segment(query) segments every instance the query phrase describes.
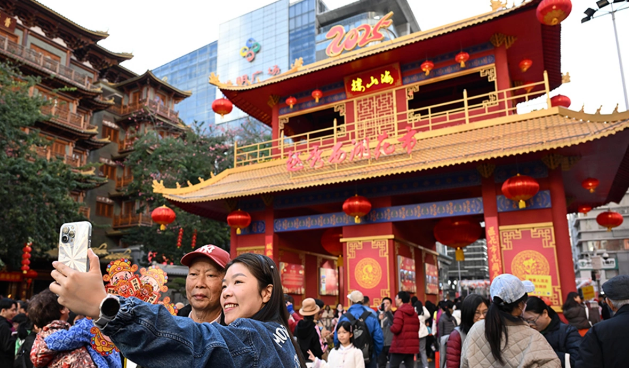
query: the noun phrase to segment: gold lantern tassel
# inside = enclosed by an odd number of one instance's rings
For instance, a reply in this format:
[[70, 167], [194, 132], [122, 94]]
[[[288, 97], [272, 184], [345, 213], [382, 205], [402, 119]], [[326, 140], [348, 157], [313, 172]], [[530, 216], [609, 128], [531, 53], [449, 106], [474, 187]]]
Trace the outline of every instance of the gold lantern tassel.
[[461, 61], [460, 63], [460, 67], [463, 68], [465, 67], [465, 61]]
[[611, 232], [612, 231], [612, 227], [608, 227], [607, 230], [607, 232]]
[[237, 233], [239, 236], [241, 233], [241, 228], [237, 228], [236, 234]]
[[318, 103], [319, 102], [319, 98], [315, 98], [315, 102]]
[[163, 224], [161, 224], [160, 229], [161, 231], [165, 231], [166, 230], [166, 226]]
[[337, 258], [337, 267], [343, 267], [343, 259], [342, 255]]
[[355, 220], [354, 218], [356, 224], [362, 223], [361, 222], [361, 220], [359, 216], [355, 216]]
[[464, 261], [465, 259], [464, 252], [462, 248], [458, 247], [457, 248], [455, 253], [455, 257], [456, 261]]
[[526, 202], [524, 200], [520, 200], [519, 203], [519, 208], [522, 209], [526, 207]]
[[590, 193], [594, 193], [595, 191], [595, 189], [593, 188], [591, 188], [589, 189]]

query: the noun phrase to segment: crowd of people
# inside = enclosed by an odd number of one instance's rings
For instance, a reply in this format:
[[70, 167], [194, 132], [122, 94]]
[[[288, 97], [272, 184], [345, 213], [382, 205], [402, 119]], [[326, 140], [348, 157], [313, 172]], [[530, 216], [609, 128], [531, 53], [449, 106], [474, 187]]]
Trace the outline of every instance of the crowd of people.
[[[175, 317], [165, 307], [106, 293], [98, 259], [90, 250], [90, 272], [82, 273], [56, 262], [51, 287], [26, 302], [0, 299], [0, 367], [122, 367], [125, 358], [143, 367], [307, 367], [428, 367], [431, 360], [435, 367], [626, 367], [629, 360], [629, 275], [618, 276], [604, 283], [599, 303], [585, 304], [577, 293], [569, 293], [563, 307], [563, 319], [545, 300], [529, 295], [531, 288], [513, 275], [505, 274], [492, 280], [489, 300], [475, 293], [460, 299], [424, 303], [404, 291], [383, 299], [377, 308], [371, 308], [368, 296], [355, 289], [347, 297], [347, 310], [341, 302], [335, 308], [315, 298], [304, 298], [298, 310], [292, 295], [283, 294], [279, 271], [273, 260], [263, 255], [243, 254], [233, 259], [223, 249], [208, 244], [184, 256], [181, 262], [189, 268], [186, 284], [187, 306], [182, 306]], [[99, 341], [116, 347], [108, 351]]]

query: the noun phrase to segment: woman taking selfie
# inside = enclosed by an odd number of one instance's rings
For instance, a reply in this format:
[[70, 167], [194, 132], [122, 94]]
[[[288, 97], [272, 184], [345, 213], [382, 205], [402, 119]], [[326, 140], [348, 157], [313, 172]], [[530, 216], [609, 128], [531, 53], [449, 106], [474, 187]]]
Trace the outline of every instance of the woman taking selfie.
[[533, 328], [542, 334], [555, 351], [563, 367], [565, 367], [565, 353], [570, 354], [570, 366], [574, 367], [579, 357], [579, 348], [582, 338], [578, 331], [574, 326], [563, 323], [555, 311], [547, 305], [544, 301], [537, 297], [529, 297], [526, 304], [526, 309], [523, 315], [525, 321]]
[[152, 305], [133, 298], [118, 297], [107, 294], [102, 281], [98, 257], [90, 250], [88, 254], [90, 262], [90, 271], [85, 273], [75, 271], [57, 261], [53, 263], [52, 277], [57, 281], [50, 285], [50, 290], [59, 295], [59, 302], [73, 311], [93, 318], [96, 324], [114, 343], [126, 357], [139, 365], [159, 368], [186, 367], [245, 367], [249, 366], [268, 367], [306, 367], [288, 327], [288, 316], [284, 304], [279, 272], [273, 261], [266, 256], [246, 253], [239, 256], [227, 264], [221, 300], [226, 327], [215, 323], [196, 323], [188, 318], [172, 316], [162, 305]]
[[527, 291], [521, 280], [512, 274], [502, 274], [495, 278], [490, 287], [490, 294], [493, 301], [489, 308], [484, 320], [479, 321], [473, 325], [466, 337], [461, 354], [461, 368], [471, 367], [475, 368], [504, 367], [508, 368], [523, 367], [561, 368], [561, 365], [557, 356], [552, 348], [541, 334], [528, 326], [521, 318], [522, 312], [526, 309]]
[[459, 368], [460, 366], [461, 350], [466, 338], [467, 334], [474, 324], [479, 321], [484, 320], [488, 310], [489, 302], [483, 296], [476, 294], [470, 294], [463, 300], [461, 308], [461, 325], [455, 328], [450, 335], [447, 345], [446, 360], [446, 368]]

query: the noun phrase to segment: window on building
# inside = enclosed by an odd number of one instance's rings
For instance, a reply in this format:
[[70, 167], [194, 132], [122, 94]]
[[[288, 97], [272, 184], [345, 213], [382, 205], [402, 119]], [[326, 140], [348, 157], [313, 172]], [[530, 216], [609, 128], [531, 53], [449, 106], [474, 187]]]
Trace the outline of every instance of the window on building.
[[100, 171], [103, 177], [114, 180], [116, 177], [116, 167], [110, 165], [104, 164], [100, 166]]
[[18, 43], [18, 36], [16, 35], [3, 30], [0, 30], [0, 36], [10, 39], [8, 40], [15, 43]]
[[96, 212], [97, 216], [107, 217], [112, 218], [113, 216], [114, 205], [112, 204], [105, 203], [101, 202], [97, 202], [96, 205]]
[[118, 130], [108, 126], [103, 125], [102, 128], [101, 132], [102, 138], [109, 138], [110, 141], [113, 142], [117, 143], [119, 139], [119, 132]]

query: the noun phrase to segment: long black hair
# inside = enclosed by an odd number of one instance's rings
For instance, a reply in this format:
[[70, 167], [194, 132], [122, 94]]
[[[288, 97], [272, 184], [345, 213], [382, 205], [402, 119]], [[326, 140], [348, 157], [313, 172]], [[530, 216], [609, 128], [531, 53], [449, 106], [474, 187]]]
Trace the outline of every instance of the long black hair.
[[272, 293], [269, 300], [255, 315], [249, 318], [263, 322], [268, 322], [270, 321], [278, 323], [285, 327], [295, 351], [299, 359], [301, 367], [306, 367], [305, 361], [289, 327], [288, 322], [289, 317], [287, 309], [285, 305], [283, 290], [280, 276], [278, 268], [272, 259], [266, 256], [252, 253], [243, 253], [228, 263], [225, 270], [226, 272], [233, 264], [240, 263], [244, 265], [258, 281], [258, 289], [260, 293], [269, 285], [273, 286]]
[[526, 303], [526, 311], [541, 315], [545, 309], [547, 311], [548, 315], [551, 319], [558, 314], [541, 299], [534, 296], [530, 296]]
[[461, 331], [467, 334], [471, 328], [474, 323], [475, 314], [477, 309], [480, 304], [484, 304], [489, 308], [489, 301], [481, 295], [477, 294], [471, 294], [466, 297], [462, 303], [461, 310], [461, 322], [460, 327]]
[[519, 321], [519, 319], [511, 315], [512, 311], [528, 299], [528, 295], [526, 292], [522, 297], [512, 303], [506, 303], [501, 298], [496, 296], [493, 298], [493, 302], [489, 307], [488, 312], [485, 318], [485, 337], [490, 346], [492, 354], [495, 360], [504, 365], [504, 361], [502, 357], [501, 344], [502, 335], [504, 334], [505, 338], [505, 346], [508, 346], [508, 339], [509, 339], [505, 320]]
[[441, 308], [445, 314], [449, 317], [453, 316], [452, 315], [452, 309], [454, 305], [452, 301], [448, 300], [441, 302]]
[[[338, 333], [338, 328], [342, 327], [344, 330], [352, 334], [349, 341], [351, 343], [353, 343], [354, 339], [352, 325], [349, 321], [344, 321], [340, 323], [336, 326], [337, 335]], [[340, 346], [340, 341], [339, 341], [335, 344], [334, 349], [338, 350]]]
[[580, 295], [576, 292], [570, 292], [567, 296], [566, 300], [562, 307], [563, 310], [565, 310], [573, 308], [580, 305], [579, 304], [576, 300], [573, 300]]

